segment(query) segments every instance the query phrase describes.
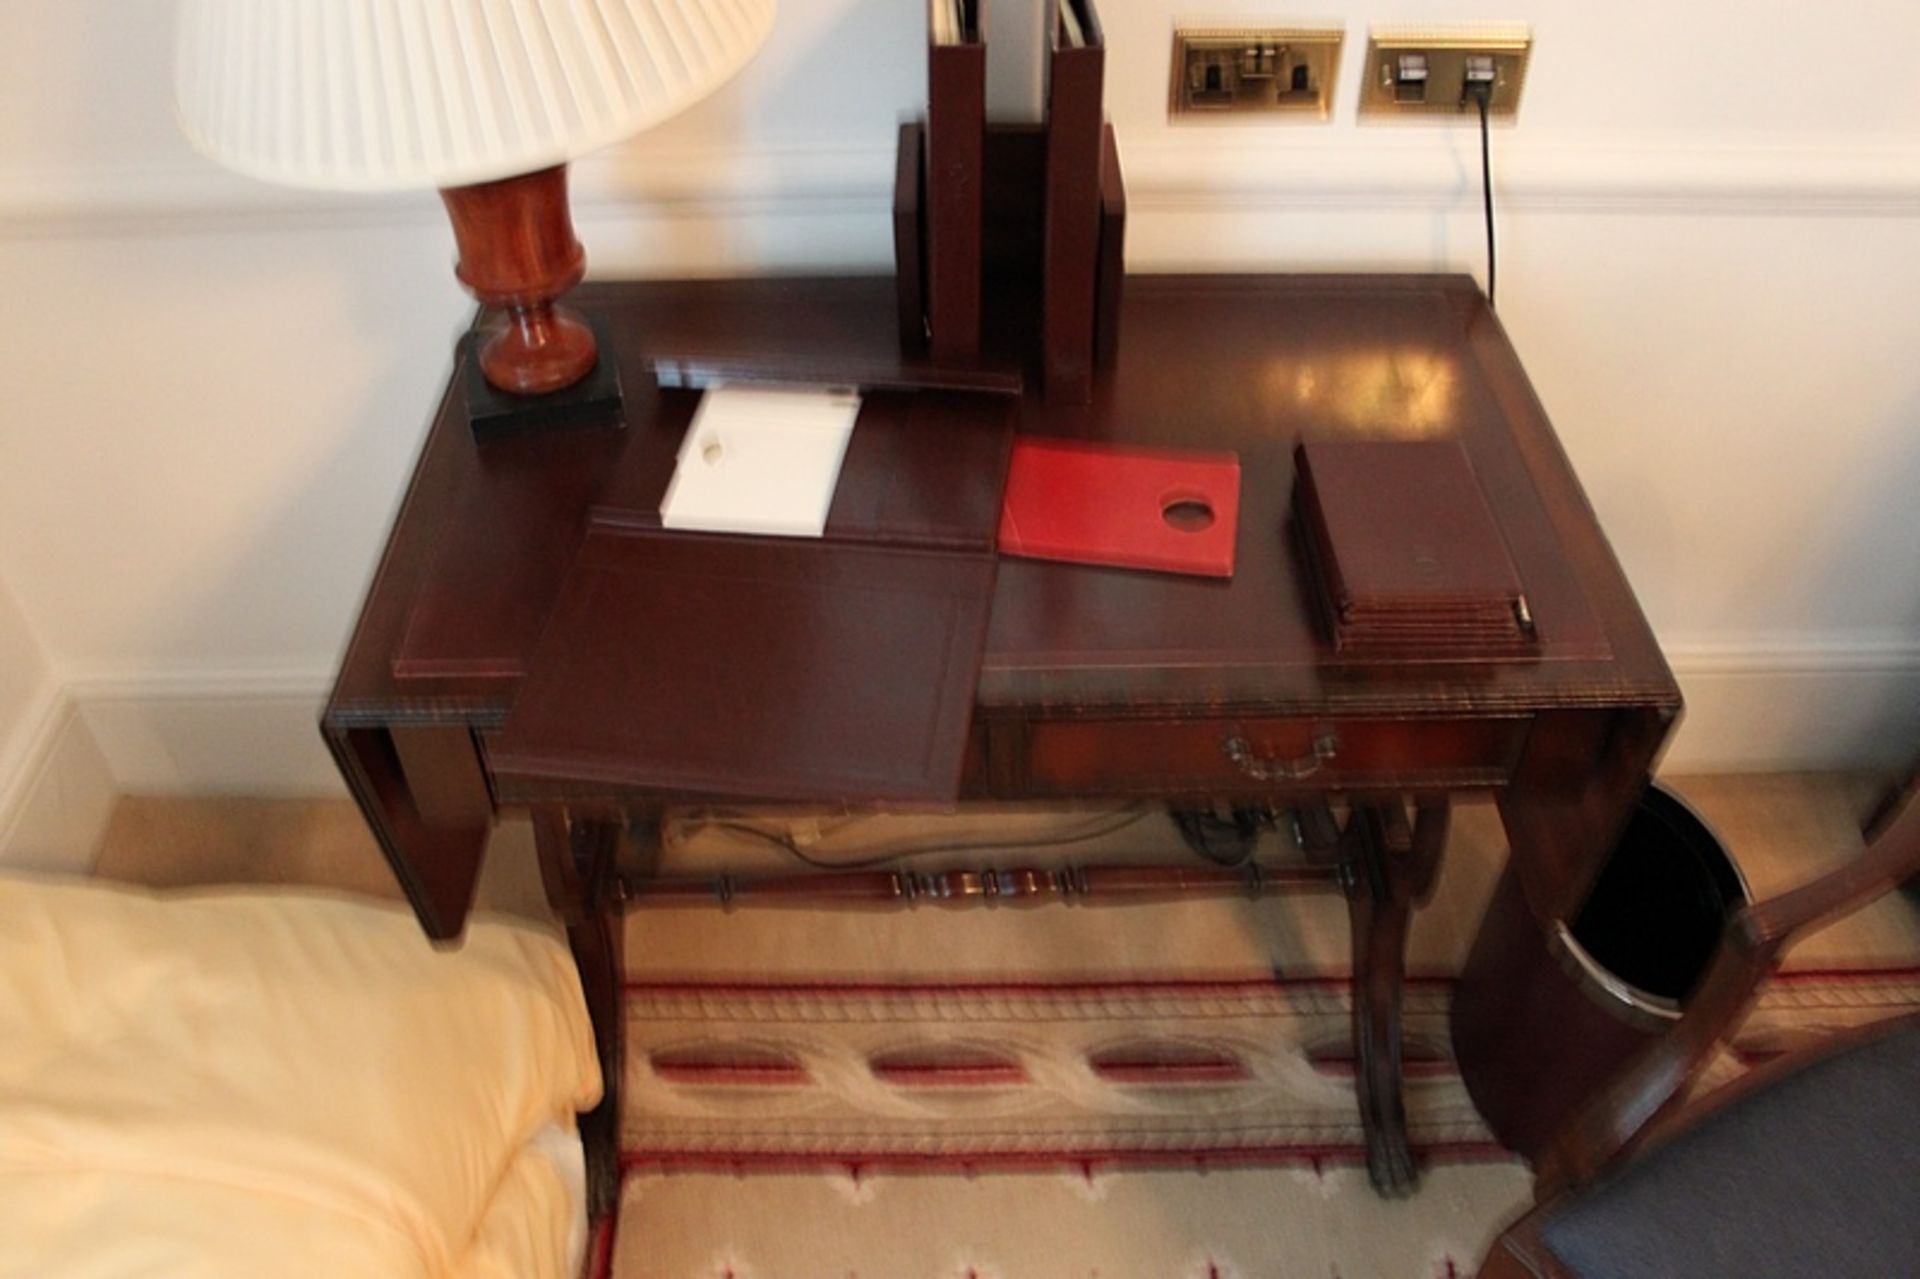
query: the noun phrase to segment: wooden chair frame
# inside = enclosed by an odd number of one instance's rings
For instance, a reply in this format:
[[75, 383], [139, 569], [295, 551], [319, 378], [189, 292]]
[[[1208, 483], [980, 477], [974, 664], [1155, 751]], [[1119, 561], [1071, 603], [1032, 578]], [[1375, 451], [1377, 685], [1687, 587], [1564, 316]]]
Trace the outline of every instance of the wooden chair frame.
[[1536, 1209], [1501, 1235], [1480, 1272], [1483, 1279], [1561, 1279], [1572, 1275], [1541, 1241], [1538, 1227], [1544, 1215], [1627, 1159], [1667, 1141], [1724, 1107], [1768, 1086], [1774, 1080], [1886, 1030], [1885, 1024], [1869, 1025], [1764, 1066], [1677, 1115], [1673, 1109], [1687, 1088], [1732, 1036], [1752, 1006], [1762, 982], [1777, 968], [1787, 951], [1805, 936], [1863, 907], [1920, 873], [1920, 782], [1909, 780], [1869, 826], [1867, 851], [1848, 864], [1781, 895], [1740, 908], [1729, 919], [1721, 947], [1673, 1029], [1634, 1056], [1609, 1085], [1584, 1105], [1549, 1145], [1536, 1166]]

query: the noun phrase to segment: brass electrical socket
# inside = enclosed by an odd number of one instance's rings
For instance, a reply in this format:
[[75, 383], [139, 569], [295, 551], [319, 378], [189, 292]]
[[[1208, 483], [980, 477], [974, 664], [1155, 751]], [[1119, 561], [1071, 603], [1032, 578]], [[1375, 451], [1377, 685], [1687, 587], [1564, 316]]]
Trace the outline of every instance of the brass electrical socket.
[[1169, 114], [1176, 120], [1240, 119], [1277, 114], [1328, 119], [1345, 31], [1338, 27], [1211, 27], [1177, 28], [1174, 35]]
[[1531, 42], [1530, 32], [1525, 26], [1465, 24], [1375, 26], [1370, 32], [1359, 107], [1362, 116], [1377, 119], [1412, 116], [1476, 114], [1476, 107], [1468, 92], [1470, 67], [1480, 75], [1491, 75], [1488, 107], [1490, 116], [1515, 116], [1525, 81]]

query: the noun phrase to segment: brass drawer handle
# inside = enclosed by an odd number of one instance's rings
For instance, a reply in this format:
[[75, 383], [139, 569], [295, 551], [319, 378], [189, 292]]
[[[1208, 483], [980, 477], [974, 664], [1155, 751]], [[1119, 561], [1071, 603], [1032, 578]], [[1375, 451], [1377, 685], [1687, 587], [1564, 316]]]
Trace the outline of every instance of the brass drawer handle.
[[1237, 735], [1225, 739], [1221, 746], [1223, 754], [1235, 764], [1245, 776], [1258, 781], [1295, 781], [1311, 777], [1336, 756], [1339, 745], [1337, 736], [1330, 732], [1315, 735], [1310, 753], [1289, 761], [1260, 757], [1246, 738]]

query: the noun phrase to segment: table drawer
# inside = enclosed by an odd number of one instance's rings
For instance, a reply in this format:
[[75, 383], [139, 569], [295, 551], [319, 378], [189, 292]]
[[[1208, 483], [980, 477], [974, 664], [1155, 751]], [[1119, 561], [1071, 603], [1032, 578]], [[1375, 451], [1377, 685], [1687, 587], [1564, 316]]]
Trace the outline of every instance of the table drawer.
[[1027, 784], [1035, 793], [1094, 794], [1133, 791], [1230, 794], [1298, 786], [1306, 788], [1435, 785], [1499, 785], [1510, 778], [1530, 723], [1528, 717], [1406, 720], [1383, 719], [1219, 718], [1174, 720], [1082, 720], [1033, 723], [1027, 742]]

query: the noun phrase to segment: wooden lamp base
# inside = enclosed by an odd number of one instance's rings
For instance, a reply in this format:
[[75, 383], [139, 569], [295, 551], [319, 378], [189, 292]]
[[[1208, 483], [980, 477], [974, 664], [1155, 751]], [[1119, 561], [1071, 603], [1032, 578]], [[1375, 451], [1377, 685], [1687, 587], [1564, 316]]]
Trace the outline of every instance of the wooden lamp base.
[[[487, 385], [507, 397], [547, 397], [582, 384], [599, 364], [596, 332], [577, 314], [556, 301], [583, 278], [585, 256], [572, 228], [566, 189], [566, 166], [560, 165], [537, 172], [440, 191], [453, 225], [459, 255], [455, 274], [482, 304], [505, 311], [506, 324], [489, 331], [478, 344], [477, 363]], [[528, 410], [538, 415], [539, 405], [529, 404]]]
[[554, 303], [512, 309], [507, 326], [493, 331], [479, 349], [479, 364], [488, 382], [499, 390], [518, 395], [542, 395], [565, 389], [584, 379], [597, 362], [597, 343], [593, 332], [575, 311]]

